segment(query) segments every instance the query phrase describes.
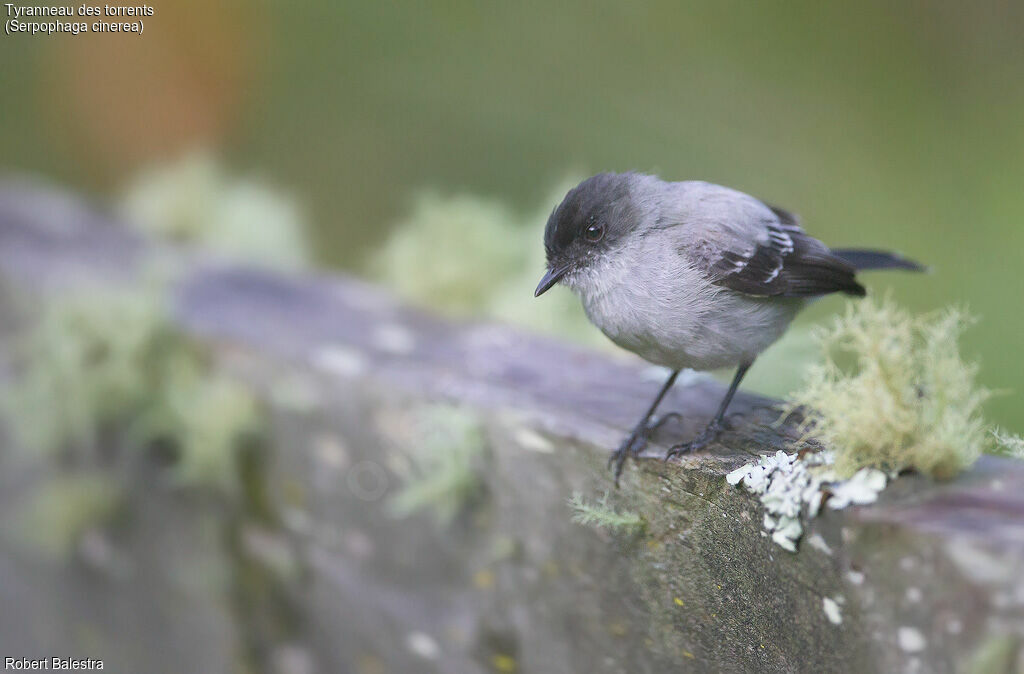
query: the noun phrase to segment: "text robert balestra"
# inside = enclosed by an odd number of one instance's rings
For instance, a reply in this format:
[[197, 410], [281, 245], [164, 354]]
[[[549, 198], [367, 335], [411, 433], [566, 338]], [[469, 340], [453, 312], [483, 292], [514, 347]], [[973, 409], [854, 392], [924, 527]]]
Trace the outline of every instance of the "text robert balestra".
[[24, 658], [4, 657], [5, 670], [24, 671], [52, 671], [93, 670], [104, 670], [103, 660], [90, 658], [64, 658], [60, 657], [32, 658]]

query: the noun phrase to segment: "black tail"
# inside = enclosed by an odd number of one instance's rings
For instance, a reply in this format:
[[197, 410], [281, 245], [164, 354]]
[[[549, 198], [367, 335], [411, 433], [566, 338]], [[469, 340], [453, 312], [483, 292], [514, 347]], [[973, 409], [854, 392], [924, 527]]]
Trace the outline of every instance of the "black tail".
[[927, 271], [927, 268], [913, 261], [896, 254], [882, 251], [862, 249], [833, 249], [830, 253], [851, 265], [857, 270], [870, 270], [899, 269], [920, 272]]

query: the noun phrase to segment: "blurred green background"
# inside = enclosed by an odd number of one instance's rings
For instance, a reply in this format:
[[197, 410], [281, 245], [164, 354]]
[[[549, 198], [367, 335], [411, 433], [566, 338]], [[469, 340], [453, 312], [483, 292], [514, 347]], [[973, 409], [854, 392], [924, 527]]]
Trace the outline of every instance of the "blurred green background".
[[[700, 178], [733, 186], [800, 213], [808, 230], [832, 245], [894, 248], [935, 267], [931, 277], [873, 274], [867, 282], [876, 291], [892, 286], [895, 298], [917, 312], [962, 302], [981, 318], [965, 338], [965, 351], [980, 361], [982, 383], [1012, 392], [988, 403], [991, 420], [1020, 432], [1024, 279], [1020, 272], [1024, 233], [1024, 4], [1003, 2], [715, 3], [577, 1], [501, 3], [216, 2], [159, 2], [143, 36], [6, 36], [0, 41], [3, 138], [0, 161], [7, 171], [38, 174], [106, 199], [115, 197], [140, 169], [202, 146], [235, 169], [259, 175], [290, 193], [305, 210], [319, 263], [364, 272], [367, 258], [412, 208], [412, 196], [421, 189], [482, 195], [539, 221], [554, 204], [551, 191], [565, 176], [634, 168], [674, 179]], [[840, 309], [841, 300], [828, 298], [802, 320], [815, 321]], [[434, 249], [433, 264], [448, 265], [444, 249]], [[534, 284], [522, 281], [523, 298], [529, 298]]]

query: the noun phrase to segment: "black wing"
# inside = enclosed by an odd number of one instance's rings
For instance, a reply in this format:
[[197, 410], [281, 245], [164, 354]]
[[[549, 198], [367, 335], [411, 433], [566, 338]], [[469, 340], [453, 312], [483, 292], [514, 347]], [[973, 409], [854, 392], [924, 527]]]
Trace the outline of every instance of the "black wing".
[[769, 207], [776, 217], [774, 221], [765, 222], [754, 245], [724, 250], [710, 265], [708, 270], [714, 284], [750, 295], [765, 297], [812, 297], [838, 292], [859, 296], [865, 296], [865, 289], [855, 280], [855, 268], [844, 260], [832, 254], [824, 244], [803, 232], [795, 216], [781, 209]]

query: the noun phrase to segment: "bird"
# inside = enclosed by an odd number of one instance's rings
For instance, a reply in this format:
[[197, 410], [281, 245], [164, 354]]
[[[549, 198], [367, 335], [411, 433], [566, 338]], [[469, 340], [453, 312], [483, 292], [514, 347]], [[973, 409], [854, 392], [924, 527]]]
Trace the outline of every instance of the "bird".
[[570, 190], [548, 218], [543, 235], [547, 268], [534, 293], [537, 298], [559, 283], [567, 286], [579, 296], [588, 319], [617, 345], [654, 364], [668, 369], [670, 373], [646, 412], [608, 460], [618, 486], [626, 458], [637, 456], [647, 445], [648, 438], [677, 412], [654, 418], [659, 406], [683, 369], [708, 370], [736, 368], [732, 380], [713, 418], [693, 440], [670, 447], [665, 458], [700, 450], [712, 443], [721, 432], [726, 411], [742, 380], [758, 355], [782, 336], [796, 315], [814, 299], [836, 292], [859, 298], [867, 293], [856, 277], [857, 271], [889, 269], [924, 271], [921, 265], [896, 253], [865, 249], [833, 249], [806, 233], [795, 215], [735, 189], [697, 180], [672, 182], [639, 172], [609, 173], [589, 177]]

